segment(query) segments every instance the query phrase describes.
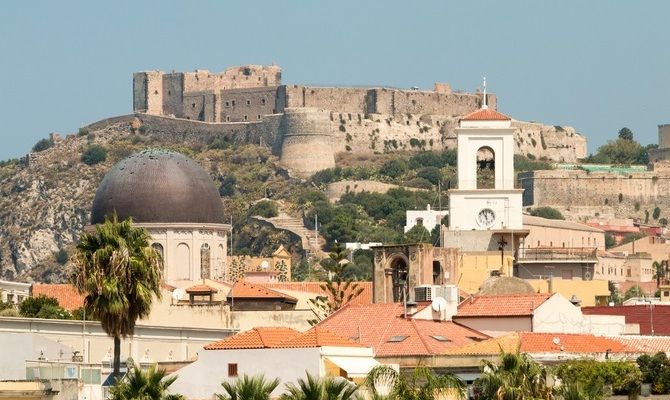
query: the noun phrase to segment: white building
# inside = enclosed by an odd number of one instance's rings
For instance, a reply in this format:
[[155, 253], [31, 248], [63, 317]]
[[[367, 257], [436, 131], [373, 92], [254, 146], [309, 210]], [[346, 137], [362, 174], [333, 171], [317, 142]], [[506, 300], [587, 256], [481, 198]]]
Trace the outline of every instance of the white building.
[[[458, 188], [449, 190], [449, 200], [450, 230], [502, 230], [507, 229], [518, 230], [522, 229], [522, 189], [515, 189], [514, 156], [514, 136], [515, 128], [511, 127], [511, 118], [491, 109], [484, 104], [481, 109], [462, 118], [459, 126], [456, 130], [458, 150]], [[492, 172], [492, 184], [486, 182], [484, 178]]]
[[430, 204], [428, 204], [426, 210], [406, 210], [406, 224], [404, 228], [405, 233], [417, 225], [423, 225], [428, 232], [432, 232], [433, 229], [440, 224], [443, 218], [450, 213], [446, 210], [432, 210]]
[[27, 283], [16, 282], [3, 280], [0, 280], [0, 301], [8, 303], [17, 304], [21, 302], [24, 299], [30, 296], [30, 290], [31, 284]]

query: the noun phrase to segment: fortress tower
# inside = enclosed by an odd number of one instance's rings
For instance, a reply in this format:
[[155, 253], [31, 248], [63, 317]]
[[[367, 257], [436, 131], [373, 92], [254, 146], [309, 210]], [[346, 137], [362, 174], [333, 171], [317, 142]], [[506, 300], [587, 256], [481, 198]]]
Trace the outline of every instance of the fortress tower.
[[319, 171], [325, 169], [335, 167], [334, 153], [331, 136], [329, 115], [326, 111], [310, 108], [285, 108], [280, 127], [280, 133], [282, 138], [280, 162], [298, 176], [306, 178]]

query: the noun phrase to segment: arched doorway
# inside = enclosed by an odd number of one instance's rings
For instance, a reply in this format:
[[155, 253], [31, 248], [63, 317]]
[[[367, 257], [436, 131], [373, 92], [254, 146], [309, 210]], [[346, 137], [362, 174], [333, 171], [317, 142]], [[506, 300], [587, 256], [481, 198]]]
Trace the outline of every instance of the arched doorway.
[[405, 300], [409, 300], [409, 267], [408, 260], [403, 256], [399, 255], [392, 258], [389, 263], [390, 275], [390, 286], [392, 292], [393, 302], [402, 302]]

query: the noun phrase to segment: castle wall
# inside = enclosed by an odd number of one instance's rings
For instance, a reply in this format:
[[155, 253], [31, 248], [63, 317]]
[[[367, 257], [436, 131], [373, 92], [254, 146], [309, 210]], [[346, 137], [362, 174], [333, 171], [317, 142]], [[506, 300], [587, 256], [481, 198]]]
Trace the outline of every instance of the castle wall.
[[524, 190], [523, 205], [536, 207], [549, 206], [568, 212], [576, 218], [584, 219], [598, 215], [602, 217], [618, 215], [645, 219], [645, 211], [649, 212], [649, 222], [655, 222], [652, 216], [655, 206], [661, 209], [660, 218], [670, 218], [667, 213], [670, 208], [670, 173], [664, 172], [650, 171], [625, 175], [607, 172], [590, 172], [579, 170], [570, 171], [562, 170], [549, 170], [519, 173], [518, 180]]
[[349, 113], [366, 113], [366, 97], [368, 92], [367, 88], [316, 87], [297, 85], [286, 86], [286, 101], [287, 107], [310, 107]]
[[163, 74], [162, 90], [163, 96], [162, 101], [163, 115], [173, 115], [180, 118], [184, 118], [183, 109], [184, 100], [183, 97], [183, 78], [182, 74]]
[[666, 149], [670, 148], [670, 124], [664, 124], [658, 126], [658, 131], [659, 139], [658, 143], [660, 149]]
[[149, 71], [133, 74], [133, 88], [134, 110], [156, 115], [160, 115], [163, 113], [162, 106], [162, 88], [163, 72], [159, 71]]
[[[400, 90], [384, 88], [374, 89], [375, 105], [375, 112], [377, 113], [398, 116], [406, 114], [421, 115], [428, 114], [444, 116], [455, 116], [464, 115], [477, 110], [481, 107], [482, 101], [482, 94], [444, 93], [430, 91], [406, 90]], [[487, 97], [489, 107], [495, 109], [497, 103], [495, 95], [489, 94]]]
[[283, 108], [277, 108], [277, 93], [278, 87], [274, 86], [272, 87], [266, 87], [243, 89], [233, 89], [220, 92], [220, 101], [221, 107], [220, 122], [226, 122], [258, 121], [268, 114], [275, 114], [283, 111]]

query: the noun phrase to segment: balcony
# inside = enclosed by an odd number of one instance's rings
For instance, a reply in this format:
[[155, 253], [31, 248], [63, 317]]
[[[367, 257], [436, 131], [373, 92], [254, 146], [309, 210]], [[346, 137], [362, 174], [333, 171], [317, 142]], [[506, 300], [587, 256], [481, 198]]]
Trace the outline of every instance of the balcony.
[[597, 263], [597, 249], [590, 247], [530, 247], [520, 247], [517, 258], [519, 263], [550, 262], [564, 263], [567, 262], [574, 262]]

